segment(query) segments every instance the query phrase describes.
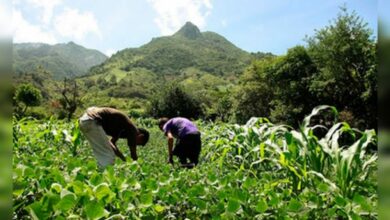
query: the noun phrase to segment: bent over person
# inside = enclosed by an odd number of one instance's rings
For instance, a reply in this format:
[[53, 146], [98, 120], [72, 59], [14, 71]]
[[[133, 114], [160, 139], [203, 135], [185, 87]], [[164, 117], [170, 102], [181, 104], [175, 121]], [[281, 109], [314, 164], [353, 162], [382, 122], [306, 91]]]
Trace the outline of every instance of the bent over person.
[[[198, 164], [199, 155], [201, 150], [201, 135], [195, 124], [189, 120], [185, 118], [181, 117], [177, 117], [169, 120], [168, 118], [161, 118], [159, 121], [159, 128], [164, 132], [168, 139], [168, 151], [169, 155], [168, 162], [173, 164], [173, 154], [179, 158], [180, 162], [183, 167], [192, 168]], [[175, 148], [173, 150], [173, 139], [176, 138]], [[191, 161], [189, 164], [187, 160]]]
[[[125, 114], [113, 108], [103, 107], [89, 107], [79, 120], [79, 125], [80, 129], [92, 147], [93, 153], [97, 160], [100, 168], [104, 168], [109, 165], [113, 164], [115, 160], [115, 155], [119, 157], [121, 160], [126, 161], [126, 159], [117, 146], [116, 143], [119, 138], [123, 138], [127, 139], [127, 143], [133, 160], [137, 160], [137, 156], [136, 145], [140, 145], [144, 146], [148, 141], [149, 137], [149, 132], [142, 128], [137, 128]], [[107, 135], [112, 137], [110, 141], [107, 136]]]

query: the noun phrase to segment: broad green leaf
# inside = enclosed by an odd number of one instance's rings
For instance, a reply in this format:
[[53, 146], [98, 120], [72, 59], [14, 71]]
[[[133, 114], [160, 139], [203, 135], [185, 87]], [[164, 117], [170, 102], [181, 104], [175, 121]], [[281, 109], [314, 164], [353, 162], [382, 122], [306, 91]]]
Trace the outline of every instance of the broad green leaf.
[[291, 199], [288, 205], [288, 211], [293, 212], [297, 212], [301, 211], [302, 207], [303, 209], [303, 204], [299, 201], [293, 198], [294, 199]]
[[276, 195], [272, 195], [271, 200], [270, 198], [269, 204], [272, 206], [277, 206], [279, 204], [280, 200]]
[[62, 210], [60, 211], [66, 212], [71, 209], [75, 206], [77, 202], [76, 198], [74, 194], [67, 194], [61, 198], [60, 202], [55, 205], [55, 208], [58, 210]]
[[27, 186], [26, 185], [28, 184], [20, 182], [17, 182], [13, 184], [13, 195], [17, 197], [22, 195], [25, 190]]
[[207, 209], [207, 205], [206, 202], [200, 199], [196, 199], [195, 202], [197, 207], [201, 210], [205, 210]]
[[340, 206], [340, 207], [344, 207], [347, 203], [347, 201], [343, 198], [340, 196], [336, 196], [335, 200], [336, 204]]
[[141, 203], [144, 207], [148, 207], [152, 205], [153, 203], [153, 196], [151, 192], [147, 192], [149, 193], [144, 193], [142, 194], [140, 199]]
[[355, 194], [353, 198], [353, 202], [354, 202], [360, 205], [360, 206], [364, 211], [371, 212], [372, 208], [371, 207], [367, 201], [367, 198], [365, 198], [362, 196], [358, 194]]
[[59, 194], [51, 193], [53, 192], [48, 191], [43, 197], [40, 201], [41, 201], [42, 209], [47, 211], [48, 212], [54, 211], [56, 209], [55, 206], [61, 199]]
[[322, 192], [327, 193], [325, 192], [329, 192], [329, 186], [327, 184], [321, 183], [319, 185], [318, 183], [317, 189]]
[[27, 207], [27, 209], [30, 215], [34, 220], [47, 219], [49, 217], [49, 213], [42, 209], [43, 207], [41, 203], [39, 202], [35, 202], [33, 203]]
[[80, 195], [83, 194], [84, 190], [85, 187], [83, 182], [77, 180], [75, 181], [70, 184], [73, 191], [76, 195]]
[[95, 219], [99, 219], [103, 217], [107, 216], [107, 212], [104, 208], [103, 206], [98, 203], [94, 201], [90, 201], [84, 208], [85, 213], [88, 219], [95, 220]]
[[257, 203], [256, 207], [256, 211], [261, 212], [259, 213], [264, 213], [268, 208], [268, 206], [265, 200], [263, 199], [262, 199]]
[[164, 207], [159, 204], [158, 204], [154, 206], [154, 208], [156, 211], [156, 212], [160, 213], [164, 211], [166, 209]]
[[349, 215], [350, 219], [355, 220], [361, 220], [362, 218], [357, 214], [353, 212], [350, 212]]
[[228, 202], [227, 207], [227, 211], [231, 213], [235, 213], [239, 210], [240, 206], [240, 203], [236, 200], [234, 199], [230, 199]]
[[244, 188], [250, 189], [256, 185], [256, 180], [250, 177], [247, 177], [244, 182], [243, 185]]
[[62, 186], [61, 185], [57, 183], [53, 183], [51, 186], [51, 191], [59, 193], [62, 191]]
[[100, 200], [105, 197], [108, 196], [112, 196], [110, 195], [114, 193], [110, 190], [110, 189], [107, 183], [103, 183], [94, 188], [95, 195], [98, 200]]

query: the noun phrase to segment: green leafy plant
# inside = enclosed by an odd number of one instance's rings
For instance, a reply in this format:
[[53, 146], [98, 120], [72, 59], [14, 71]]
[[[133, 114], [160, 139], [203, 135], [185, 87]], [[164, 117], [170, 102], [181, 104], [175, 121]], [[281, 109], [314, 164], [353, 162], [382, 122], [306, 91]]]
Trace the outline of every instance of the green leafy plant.
[[[155, 125], [156, 120], [138, 118], [135, 123], [150, 130], [151, 138], [147, 147], [139, 149], [139, 161], [131, 161], [130, 157], [126, 163], [118, 160], [103, 171], [99, 171], [91, 149], [80, 133], [77, 124], [52, 119], [42, 121], [25, 118], [14, 122], [13, 194], [13, 206], [14, 218], [55, 219], [81, 218], [86, 219], [186, 219], [260, 219], [264, 218], [323, 219], [377, 219], [377, 153], [368, 151], [369, 146], [378, 144], [374, 130], [361, 131], [351, 128], [345, 123], [336, 123], [321, 137], [315, 135], [315, 130], [323, 127], [312, 123], [314, 117], [330, 109], [335, 117], [338, 111], [328, 106], [318, 106], [302, 122], [300, 128], [296, 130], [286, 125], [277, 125], [264, 118], [252, 118], [244, 125], [200, 121], [196, 122], [202, 133], [203, 146], [199, 166], [193, 169], [181, 169], [166, 163], [167, 150], [164, 136]], [[342, 143], [342, 134], [352, 134], [353, 139], [350, 144]], [[126, 142], [121, 140], [117, 145], [126, 152]]]

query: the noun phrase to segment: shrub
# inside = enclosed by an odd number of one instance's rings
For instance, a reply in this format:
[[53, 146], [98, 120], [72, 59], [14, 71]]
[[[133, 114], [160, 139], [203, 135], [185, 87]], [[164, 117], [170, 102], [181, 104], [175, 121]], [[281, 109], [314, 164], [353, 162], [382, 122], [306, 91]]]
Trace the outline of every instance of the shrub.
[[173, 83], [165, 87], [160, 94], [156, 95], [156, 97], [152, 100], [148, 110], [148, 113], [154, 117], [176, 117], [178, 116], [190, 118], [198, 118], [203, 115], [203, 113], [200, 102], [193, 97], [189, 94], [184, 91], [183, 88], [175, 83]]

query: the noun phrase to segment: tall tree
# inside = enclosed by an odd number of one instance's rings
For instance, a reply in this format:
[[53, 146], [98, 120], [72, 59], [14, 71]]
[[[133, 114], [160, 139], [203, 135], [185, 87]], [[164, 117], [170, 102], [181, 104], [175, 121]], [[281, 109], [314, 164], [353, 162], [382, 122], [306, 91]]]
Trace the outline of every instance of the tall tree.
[[376, 44], [371, 31], [361, 17], [354, 12], [349, 13], [345, 7], [342, 7], [338, 17], [327, 26], [321, 30], [317, 30], [314, 36], [307, 39], [309, 52], [319, 70], [313, 79], [311, 85], [311, 89], [322, 103], [336, 106], [340, 110], [347, 110], [352, 112], [356, 118], [362, 118], [365, 122], [365, 126], [376, 127], [376, 112], [377, 74]]
[[254, 61], [246, 70], [240, 79], [240, 83], [235, 94], [234, 110], [235, 114], [235, 119], [240, 123], [244, 123], [252, 117], [269, 117], [271, 108], [270, 103], [274, 96], [274, 90], [269, 86], [267, 78], [272, 70], [273, 65], [278, 62], [279, 58], [268, 58], [262, 60]]
[[313, 96], [309, 90], [310, 83], [313, 75], [316, 73], [317, 69], [306, 50], [303, 46], [296, 46], [288, 50], [287, 55], [280, 58], [276, 64], [272, 66], [272, 71], [268, 71], [266, 79], [268, 83], [272, 88], [274, 92], [274, 98], [271, 103], [271, 120], [278, 122], [283, 122], [295, 126], [303, 119], [306, 114], [309, 114], [314, 107], [320, 104]]

